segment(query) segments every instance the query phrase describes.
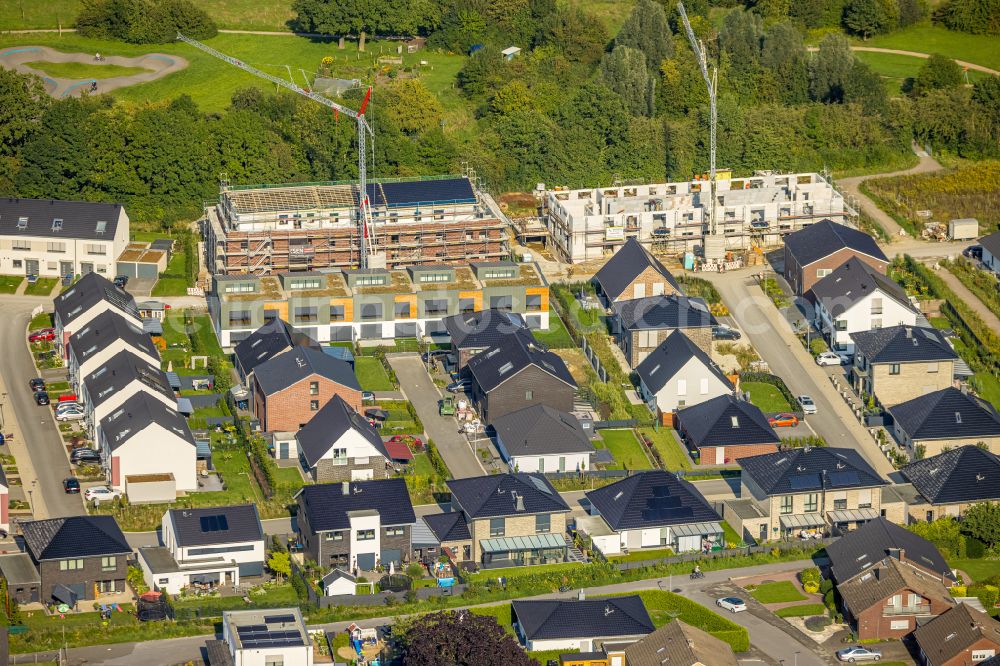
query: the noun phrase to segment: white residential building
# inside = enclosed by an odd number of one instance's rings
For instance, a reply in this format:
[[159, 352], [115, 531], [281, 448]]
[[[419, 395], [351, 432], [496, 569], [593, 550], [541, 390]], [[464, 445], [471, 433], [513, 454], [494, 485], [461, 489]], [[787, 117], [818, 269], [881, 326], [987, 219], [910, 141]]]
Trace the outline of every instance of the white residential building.
[[849, 334], [880, 328], [885, 328], [899, 325], [914, 326], [919, 313], [909, 301], [904, 291], [899, 285], [856, 257], [853, 257], [812, 286], [811, 292], [815, 306], [815, 321], [817, 326], [825, 335], [834, 350], [853, 353], [854, 345]]
[[93, 435], [97, 425], [134, 395], [143, 393], [158, 400], [170, 409], [176, 409], [177, 402], [175, 394], [159, 364], [155, 365], [127, 350], [123, 350], [114, 356], [105, 364], [83, 378], [78, 396], [83, 405], [86, 416], [86, 421]]
[[138, 323], [123, 318], [112, 312], [105, 312], [80, 329], [69, 338], [68, 367], [71, 379], [78, 390], [80, 379], [94, 372], [111, 361], [118, 354], [126, 350], [153, 365], [160, 365], [159, 353], [149, 336]]
[[251, 610], [227, 611], [223, 613], [221, 640], [210, 640], [206, 642], [209, 664], [228, 666], [313, 666], [313, 646], [309, 631], [298, 607]]
[[326, 482], [339, 481], [355, 481], [387, 478], [389, 455], [379, 433], [369, 423], [367, 419], [359, 414], [337, 394], [296, 434], [296, 446], [303, 468], [311, 473], [314, 481]]
[[663, 414], [668, 414], [682, 408], [698, 404], [733, 392], [734, 388], [729, 380], [704, 351], [690, 340], [681, 330], [675, 330], [634, 369], [640, 380], [639, 393], [652, 412]]
[[68, 341], [71, 335], [91, 322], [99, 315], [110, 312], [138, 325], [142, 322], [133, 297], [125, 291], [119, 289], [109, 280], [96, 273], [91, 273], [84, 276], [67, 290], [55, 297], [53, 318], [56, 335], [55, 344], [62, 349], [63, 358], [66, 358]]
[[82, 275], [93, 272], [114, 277], [117, 258], [129, 243], [129, 219], [122, 204], [30, 199], [0, 198], [0, 274], [58, 277]]
[[491, 423], [496, 433], [496, 443], [498, 451], [513, 472], [537, 473], [556, 472], [581, 472], [589, 470], [594, 449], [578, 418], [540, 403], [500, 416]]

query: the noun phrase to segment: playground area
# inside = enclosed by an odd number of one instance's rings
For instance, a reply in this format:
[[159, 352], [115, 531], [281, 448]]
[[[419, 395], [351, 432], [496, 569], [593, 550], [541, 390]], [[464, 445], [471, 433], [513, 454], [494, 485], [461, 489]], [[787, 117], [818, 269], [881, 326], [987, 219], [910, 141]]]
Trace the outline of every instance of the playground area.
[[338, 649], [335, 657], [367, 666], [379, 666], [384, 660], [387, 646], [384, 638], [379, 636], [379, 632], [376, 628], [363, 629], [353, 623], [346, 629], [349, 636], [349, 644]]
[[99, 94], [125, 87], [156, 80], [187, 67], [188, 61], [178, 56], [156, 53], [146, 54], [138, 57], [104, 56], [97, 53], [65, 53], [48, 47], [36, 46], [18, 46], [0, 50], [0, 66], [23, 73], [34, 74], [41, 78], [49, 95], [57, 99], [89, 93]]

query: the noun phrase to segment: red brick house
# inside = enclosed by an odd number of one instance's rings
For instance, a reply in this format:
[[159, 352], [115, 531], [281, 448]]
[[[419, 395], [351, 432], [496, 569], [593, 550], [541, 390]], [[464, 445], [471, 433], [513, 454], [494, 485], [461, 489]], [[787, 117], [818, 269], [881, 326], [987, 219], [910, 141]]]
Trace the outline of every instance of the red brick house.
[[300, 347], [279, 355], [256, 367], [252, 375], [252, 401], [255, 416], [259, 419], [261, 429], [266, 432], [296, 432], [303, 427], [335, 396], [340, 396], [354, 411], [362, 411], [361, 389], [350, 365], [313, 348]]
[[855, 629], [859, 640], [901, 638], [916, 629], [918, 618], [935, 617], [951, 609], [954, 603], [947, 589], [938, 577], [911, 566], [893, 557], [887, 557], [863, 573], [837, 586], [842, 601], [845, 617]]
[[698, 452], [700, 465], [728, 464], [742, 458], [764, 455], [777, 452], [781, 440], [759, 408], [730, 394], [726, 394], [677, 411], [678, 430], [689, 449]]
[[831, 273], [853, 256], [883, 274], [887, 271], [888, 259], [871, 236], [861, 231], [827, 220], [823, 220], [786, 236], [784, 251], [784, 277], [796, 295], [804, 295], [821, 279]]
[[917, 629], [913, 636], [919, 648], [922, 661], [927, 666], [972, 666], [1000, 655], [1000, 622], [964, 603], [960, 604]]

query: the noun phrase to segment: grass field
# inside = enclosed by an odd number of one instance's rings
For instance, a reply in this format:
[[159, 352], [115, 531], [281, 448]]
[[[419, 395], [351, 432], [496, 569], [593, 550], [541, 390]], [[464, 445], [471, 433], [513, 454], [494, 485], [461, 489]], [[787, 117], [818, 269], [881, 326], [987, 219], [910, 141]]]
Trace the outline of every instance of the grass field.
[[975, 581], [979, 581], [994, 576], [998, 575], [998, 564], [995, 560], [975, 559], [968, 559], [964, 560], [953, 560], [949, 562], [950, 567], [963, 571]]
[[498, 577], [504, 577], [509, 579], [521, 576], [556, 573], [562, 571], [571, 570], [586, 566], [578, 562], [563, 562], [561, 563], [545, 564], [530, 566], [520, 566], [483, 570], [469, 575], [469, 581], [481, 583], [491, 579], [495, 581]]
[[[897, 54], [869, 52], [855, 52], [856, 57], [867, 64], [882, 77], [889, 95], [900, 95], [903, 91], [903, 85], [907, 79], [916, 77], [925, 60], [917, 57]], [[971, 70], [968, 72], [970, 83], [987, 75], [981, 72]]]
[[791, 411], [792, 407], [774, 385], [758, 382], [741, 382], [740, 388], [750, 394], [750, 401], [764, 412], [782, 412]]
[[825, 615], [827, 611], [825, 605], [818, 603], [813, 604], [805, 604], [785, 607], [774, 611], [776, 616], [785, 618], [790, 617], [806, 617], [818, 615]]
[[97, 79], [127, 76], [145, 73], [152, 71], [141, 67], [131, 67], [108, 64], [104, 65], [87, 63], [34, 61], [26, 63], [27, 66], [43, 72], [52, 77], [71, 79]]
[[574, 341], [570, 336], [563, 322], [554, 309], [550, 310], [549, 323], [549, 331], [537, 330], [533, 331], [535, 338], [540, 342], [553, 349], [562, 348], [576, 348]]
[[53, 314], [48, 312], [43, 312], [33, 317], [31, 321], [30, 321], [28, 330], [32, 331], [53, 326]]
[[0, 294], [14, 294], [24, 280], [24, 276], [0, 276]]
[[187, 296], [187, 287], [192, 286], [185, 275], [186, 263], [186, 256], [185, 245], [181, 242], [176, 242], [173, 252], [165, 270], [160, 275], [151, 292], [151, 296]]
[[911, 51], [925, 53], [939, 53], [956, 59], [1000, 70], [1000, 38], [986, 35], [975, 35], [951, 31], [939, 26], [933, 26], [929, 24], [917, 25], [885, 35], [872, 38], [866, 41], [855, 40], [855, 44], [860, 45]]
[[609, 467], [613, 469], [627, 469], [634, 470], [651, 468], [650, 462], [637, 438], [631, 430], [601, 430], [600, 434], [603, 441], [597, 441], [594, 445], [609, 449], [615, 459], [615, 464]]
[[639, 431], [651, 440], [662, 459], [668, 471], [689, 470], [693, 467], [691, 461], [671, 429], [662, 427], [658, 431], [651, 428], [644, 428]]
[[805, 600], [806, 598], [795, 586], [792, 582], [786, 580], [761, 584], [750, 593], [753, 598], [764, 604], [792, 602]]
[[[295, 16], [291, 9], [291, 2], [262, 2], [258, 0], [198, 0], [197, 5], [207, 11], [221, 28], [254, 30], [285, 31], [289, 29], [285, 23]], [[0, 3], [0, 30], [15, 30], [71, 27], [81, 6], [81, 0], [7, 0]]]
[[27, 286], [24, 292], [25, 295], [42, 296], [48, 296], [55, 287], [59, 280], [58, 278], [39, 278], [36, 282]]
[[644, 590], [639, 593], [655, 626], [660, 627], [676, 618], [705, 631], [730, 644], [735, 652], [743, 652], [749, 648], [749, 636], [746, 629], [693, 601], [674, 593], [658, 590]]
[[372, 391], [392, 391], [396, 389], [381, 363], [375, 357], [357, 357], [355, 360], [355, 373], [363, 390]]

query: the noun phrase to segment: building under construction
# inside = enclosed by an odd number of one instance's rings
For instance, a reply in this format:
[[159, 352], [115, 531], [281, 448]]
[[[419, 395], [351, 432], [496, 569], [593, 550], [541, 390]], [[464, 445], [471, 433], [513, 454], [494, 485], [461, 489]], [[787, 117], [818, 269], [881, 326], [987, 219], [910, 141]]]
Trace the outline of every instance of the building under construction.
[[[214, 274], [228, 275], [241, 274], [263, 275], [280, 272], [303, 271], [330, 267], [351, 268], [360, 265], [361, 243], [358, 220], [359, 187], [356, 182], [334, 182], [245, 186], [221, 185], [218, 203], [206, 207], [205, 234], [208, 269]], [[463, 175], [432, 178], [380, 180], [367, 184], [375, 257], [369, 257], [369, 266], [395, 267], [439, 263], [461, 263], [496, 260], [509, 255], [503, 221], [493, 214], [471, 179]]]
[[557, 189], [544, 191], [542, 195], [544, 218], [552, 245], [562, 259], [576, 263], [611, 255], [632, 236], [657, 253], [678, 254], [715, 249], [714, 254], [780, 245], [782, 236], [822, 219], [849, 222], [855, 215], [855, 210], [823, 175], [815, 173], [789, 174], [758, 173], [751, 177], [734, 178], [720, 170], [715, 185], [714, 234], [710, 228], [712, 215], [708, 181], [703, 179], [674, 183], [627, 185], [576, 190]]

